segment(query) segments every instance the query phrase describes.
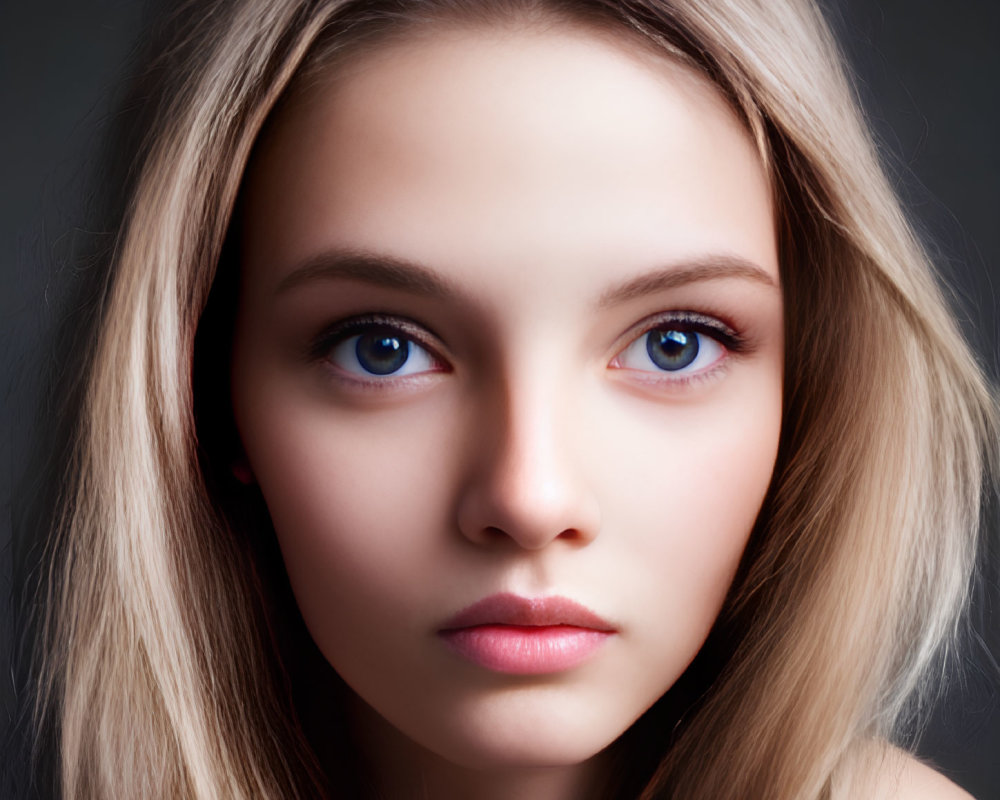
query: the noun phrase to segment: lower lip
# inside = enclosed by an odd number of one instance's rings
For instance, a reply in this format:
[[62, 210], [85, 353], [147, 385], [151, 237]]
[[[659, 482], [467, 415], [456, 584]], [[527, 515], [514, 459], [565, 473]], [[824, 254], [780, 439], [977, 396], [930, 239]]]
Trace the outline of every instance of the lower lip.
[[613, 633], [566, 625], [540, 626], [483, 625], [444, 631], [440, 634], [446, 643], [457, 653], [477, 665], [497, 672], [519, 675], [555, 673], [573, 668], [590, 658]]

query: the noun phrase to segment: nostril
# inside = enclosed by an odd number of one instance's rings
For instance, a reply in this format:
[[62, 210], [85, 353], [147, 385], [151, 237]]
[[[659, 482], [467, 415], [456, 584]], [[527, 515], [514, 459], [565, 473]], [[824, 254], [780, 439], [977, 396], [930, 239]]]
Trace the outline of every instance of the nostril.
[[500, 526], [490, 525], [479, 528], [480, 534], [479, 539], [480, 543], [495, 542], [502, 540], [509, 540], [528, 549], [536, 549], [556, 539], [563, 539], [571, 542], [582, 541], [587, 538], [581, 530], [575, 527], [567, 528], [555, 535], [529, 535], [528, 532], [515, 530], [509, 531]]
[[564, 458], [556, 459], [554, 443], [533, 441], [533, 449], [526, 444], [527, 432], [516, 436], [505, 436], [492, 452], [488, 452], [468, 467], [469, 475], [460, 485], [455, 501], [455, 513], [458, 530], [472, 543], [502, 547], [506, 540], [528, 550], [539, 549], [558, 539], [565, 545], [584, 545], [597, 535], [600, 517], [596, 496], [590, 491], [588, 481]]

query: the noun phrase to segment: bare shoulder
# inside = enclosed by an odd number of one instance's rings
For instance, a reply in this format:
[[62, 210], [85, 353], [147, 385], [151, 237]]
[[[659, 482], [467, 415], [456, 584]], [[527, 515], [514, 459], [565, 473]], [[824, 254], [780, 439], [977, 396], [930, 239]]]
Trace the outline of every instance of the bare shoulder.
[[873, 782], [874, 786], [873, 800], [973, 800], [972, 796], [936, 770], [911, 755], [897, 748], [887, 746], [882, 749], [882, 757], [878, 759], [874, 768]]

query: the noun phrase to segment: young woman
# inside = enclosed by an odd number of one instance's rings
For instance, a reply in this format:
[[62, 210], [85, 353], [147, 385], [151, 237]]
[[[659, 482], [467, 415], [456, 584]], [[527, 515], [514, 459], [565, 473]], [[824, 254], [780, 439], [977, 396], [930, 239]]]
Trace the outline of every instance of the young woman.
[[52, 535], [37, 676], [39, 732], [48, 739], [53, 780], [62, 797], [905, 798], [965, 796], [958, 788], [888, 744], [906, 738], [964, 606], [975, 553], [985, 462], [996, 443], [993, 401], [879, 169], [821, 17], [809, 2], [316, 1], [246, 0], [185, 8], [151, 73], [159, 84], [88, 350], [65, 492]]

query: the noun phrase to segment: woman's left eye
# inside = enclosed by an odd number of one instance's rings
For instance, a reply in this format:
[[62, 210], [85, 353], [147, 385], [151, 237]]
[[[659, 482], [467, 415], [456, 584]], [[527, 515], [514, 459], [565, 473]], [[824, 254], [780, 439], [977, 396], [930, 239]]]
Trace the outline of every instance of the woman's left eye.
[[721, 361], [726, 356], [726, 348], [719, 340], [723, 332], [713, 335], [703, 330], [694, 329], [686, 324], [672, 324], [668, 322], [647, 331], [632, 342], [616, 356], [612, 363], [613, 367], [647, 372], [672, 374], [687, 377], [705, 372]]
[[401, 329], [386, 325], [371, 325], [341, 333], [325, 353], [325, 359], [346, 372], [366, 379], [395, 378], [439, 370], [439, 362], [432, 354]]

